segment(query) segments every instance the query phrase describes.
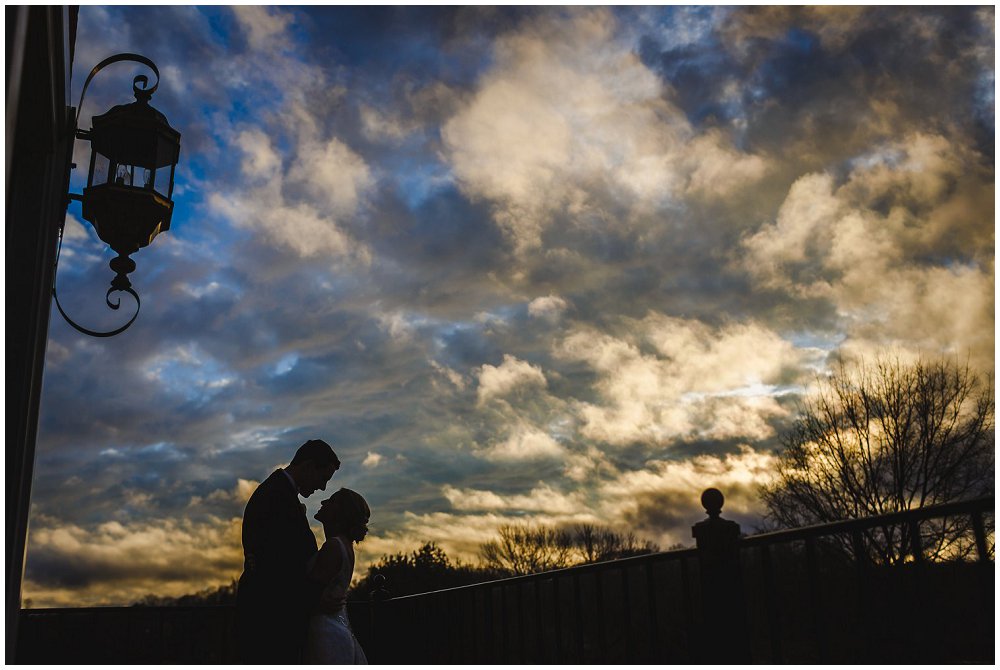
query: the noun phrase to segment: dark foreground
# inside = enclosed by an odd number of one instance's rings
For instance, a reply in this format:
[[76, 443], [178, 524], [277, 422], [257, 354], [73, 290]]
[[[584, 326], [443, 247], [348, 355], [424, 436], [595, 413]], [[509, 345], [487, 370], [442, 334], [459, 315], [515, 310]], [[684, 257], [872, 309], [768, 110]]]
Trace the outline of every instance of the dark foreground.
[[[349, 609], [355, 631], [371, 662], [399, 664], [486, 663], [972, 663], [995, 663], [993, 497], [894, 515], [741, 538], [717, 516], [702, 524], [697, 549], [660, 553], [375, 602], [352, 602]], [[23, 610], [16, 662], [72, 664], [236, 663], [235, 609], [231, 606], [210, 607], [149, 607]], [[927, 560], [917, 551], [900, 565], [876, 565], [864, 549], [869, 539], [904, 526], [912, 531], [935, 520], [969, 514], [974, 520], [973, 550], [959, 560]]]

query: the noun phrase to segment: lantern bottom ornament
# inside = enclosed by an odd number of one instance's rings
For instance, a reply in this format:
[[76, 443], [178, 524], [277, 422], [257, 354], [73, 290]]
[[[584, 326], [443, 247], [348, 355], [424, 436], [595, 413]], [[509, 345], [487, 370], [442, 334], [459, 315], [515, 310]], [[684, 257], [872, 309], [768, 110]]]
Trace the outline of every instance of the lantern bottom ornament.
[[[77, 331], [93, 337], [109, 337], [119, 334], [131, 326], [138, 316], [141, 306], [141, 302], [138, 294], [132, 287], [128, 274], [136, 270], [136, 264], [128, 255], [119, 253], [119, 255], [110, 261], [109, 266], [116, 273], [106, 294], [105, 301], [108, 307], [113, 310], [119, 310], [121, 303], [120, 298], [113, 302], [111, 298], [112, 293], [121, 292], [130, 294], [136, 300], [136, 309], [134, 314], [125, 324], [118, 328], [110, 331], [97, 331], [89, 329], [77, 323], [65, 312], [60, 303], [55, 286], [53, 286], [53, 296], [57, 309], [64, 319]], [[60, 235], [60, 250], [62, 241]], [[57, 251], [57, 264], [59, 255]]]

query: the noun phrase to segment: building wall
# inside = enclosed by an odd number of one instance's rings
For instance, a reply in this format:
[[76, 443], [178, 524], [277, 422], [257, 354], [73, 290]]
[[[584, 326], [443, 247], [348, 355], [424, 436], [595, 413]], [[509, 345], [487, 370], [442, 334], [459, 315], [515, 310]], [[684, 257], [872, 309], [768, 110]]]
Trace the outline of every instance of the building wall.
[[56, 6], [5, 7], [7, 80], [5, 180], [6, 346], [6, 655], [11, 659], [15, 652], [41, 386], [51, 300], [57, 235], [65, 216], [74, 128], [69, 90], [78, 8]]

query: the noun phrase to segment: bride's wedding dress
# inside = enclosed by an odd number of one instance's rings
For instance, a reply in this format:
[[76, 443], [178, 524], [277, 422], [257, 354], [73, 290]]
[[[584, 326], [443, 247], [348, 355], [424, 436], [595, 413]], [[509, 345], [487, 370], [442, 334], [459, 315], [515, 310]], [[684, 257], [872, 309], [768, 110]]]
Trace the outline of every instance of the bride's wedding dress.
[[[314, 664], [367, 664], [367, 658], [354, 636], [347, 615], [346, 604], [334, 613], [316, 613], [310, 617], [303, 662]], [[330, 541], [336, 541], [343, 558], [340, 571], [330, 580], [324, 591], [324, 597], [341, 598], [346, 594], [353, 572], [354, 562], [340, 538], [333, 537]]]

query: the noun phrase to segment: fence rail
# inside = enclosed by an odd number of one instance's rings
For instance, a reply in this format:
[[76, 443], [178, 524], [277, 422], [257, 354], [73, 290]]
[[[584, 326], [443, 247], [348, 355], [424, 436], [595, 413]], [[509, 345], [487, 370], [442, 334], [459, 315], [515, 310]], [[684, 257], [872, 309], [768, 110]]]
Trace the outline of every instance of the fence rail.
[[974, 524], [974, 536], [980, 560], [986, 561], [990, 560], [986, 544], [987, 540], [985, 526], [982, 520], [984, 513], [994, 513], [995, 501], [993, 495], [969, 500], [943, 504], [890, 513], [877, 516], [843, 520], [829, 523], [763, 533], [742, 538], [742, 545], [747, 546], [784, 542], [841, 534], [845, 532], [875, 528], [887, 525], [908, 525], [915, 522], [960, 515], [969, 515]]
[[[984, 517], [993, 515], [994, 497], [739, 538], [739, 527], [720, 518], [721, 493], [718, 508], [706, 523], [696, 549], [646, 555], [397, 598], [374, 604], [368, 615], [379, 640], [393, 640], [391, 645], [376, 644], [369, 656], [379, 662], [563, 663], [652, 662], [860, 662], [873, 659], [889, 662], [971, 661], [989, 662], [993, 653], [993, 550]], [[976, 560], [925, 561], [919, 541], [910, 541], [908, 559], [896, 565], [872, 564], [867, 549], [873, 540], [866, 531], [898, 527], [919, 540], [921, 522], [964, 515], [969, 517]], [[843, 535], [855, 553], [841, 551], [843, 543], [830, 542]]]
[[[873, 517], [742, 537], [736, 524], [721, 518], [722, 495], [716, 500], [706, 492], [709, 518], [694, 526], [698, 548], [646, 555], [383, 600], [349, 603], [349, 612], [357, 635], [373, 663], [686, 663], [699, 662], [948, 663], [994, 663], [994, 497], [989, 497]], [[149, 607], [23, 610], [19, 663], [228, 663], [236, 661], [234, 607]], [[926, 523], [957, 518], [966, 523], [968, 552], [941, 560], [925, 555]], [[893, 565], [873, 562], [870, 545], [888, 534], [905, 545], [902, 559]]]
[[[371, 604], [377, 640], [393, 640], [392, 645], [376, 645], [371, 657], [377, 662], [404, 663], [414, 656], [425, 659], [419, 662], [525, 663], [646, 662], [666, 658], [680, 662], [690, 659], [688, 639], [694, 632], [695, 614], [690, 575], [697, 574], [698, 551], [692, 549], [627, 558], [402, 597]], [[664, 637], [660, 624], [666, 624], [669, 629]]]

